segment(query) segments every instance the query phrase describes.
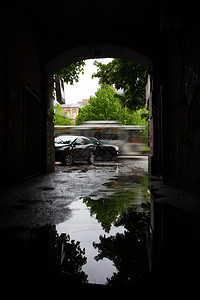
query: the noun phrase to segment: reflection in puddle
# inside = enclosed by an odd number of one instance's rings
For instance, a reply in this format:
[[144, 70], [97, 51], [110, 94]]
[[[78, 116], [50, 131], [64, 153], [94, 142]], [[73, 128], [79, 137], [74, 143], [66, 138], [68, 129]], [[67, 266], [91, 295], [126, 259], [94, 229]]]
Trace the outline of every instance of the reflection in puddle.
[[82, 271], [82, 266], [87, 262], [87, 258], [85, 256], [85, 250], [80, 248], [80, 242], [78, 241], [70, 240], [70, 236], [68, 235], [62, 234], [59, 236], [57, 236], [56, 246], [57, 262], [56, 270], [57, 274], [62, 274], [62, 277], [64, 277], [65, 281], [69, 284], [87, 283], [88, 282], [87, 277], [87, 276], [83, 270]]
[[83, 265], [82, 270], [86, 274], [89, 283], [105, 284], [131, 284], [148, 276], [148, 265], [146, 251], [146, 230], [149, 223], [149, 197], [146, 177], [137, 177], [134, 181], [132, 176], [125, 178], [121, 176], [104, 184], [102, 189], [95, 194], [82, 198], [72, 203], [69, 207], [72, 212], [72, 217], [56, 227], [58, 234], [69, 234], [71, 239], [80, 242], [80, 247], [85, 250], [85, 255], [87, 259], [87, 263]]
[[[68, 174], [59, 186], [58, 193], [65, 191], [65, 198], [58, 197], [54, 202], [48, 202], [48, 206], [61, 201], [61, 209], [67, 221], [56, 225], [50, 222], [43, 226], [38, 225], [34, 227], [18, 226], [1, 229], [0, 265], [3, 276], [3, 286], [14, 284], [21, 288], [21, 282], [29, 288], [47, 286], [53, 289], [65, 290], [73, 285], [91, 283], [107, 285], [124, 285], [137, 283], [149, 276], [146, 249], [146, 229], [149, 223], [149, 204], [150, 198], [148, 191], [147, 178], [139, 172], [135, 175], [126, 166], [116, 174], [113, 170], [113, 174], [104, 173], [106, 169], [96, 169], [96, 178], [101, 174], [101, 180], [93, 180], [94, 172], [88, 173], [88, 177], [81, 181], [76, 178], [76, 172], [70, 179]], [[26, 204], [21, 196], [21, 200], [15, 208], [22, 218], [25, 217], [24, 206], [27, 212], [31, 209], [36, 212], [46, 214], [48, 213], [41, 204], [35, 211], [35, 202], [31, 201]], [[58, 195], [53, 193], [46, 195], [50, 190], [44, 190], [48, 201]], [[88, 187], [87, 178], [94, 184], [93, 188]], [[76, 179], [78, 183], [73, 186], [72, 181]], [[66, 191], [63, 186], [67, 186]]]
[[[58, 234], [64, 233], [68, 233], [71, 239], [76, 241], [80, 241], [81, 248], [83, 249], [85, 248], [87, 260], [87, 264], [83, 267], [83, 271], [88, 275], [88, 281], [91, 283], [101, 283], [101, 284], [106, 282], [106, 277], [111, 276], [116, 270], [111, 261], [107, 259], [105, 259], [98, 263], [94, 258], [98, 254], [98, 250], [93, 247], [93, 242], [99, 242], [99, 236], [105, 233], [101, 225], [96, 218], [90, 215], [90, 211], [87, 207], [83, 202], [83, 200], [79, 200], [73, 203], [70, 207], [73, 211], [73, 215], [71, 219], [61, 224], [57, 225], [57, 230]], [[114, 226], [110, 226], [109, 235], [107, 232], [106, 237], [114, 235], [118, 232], [124, 232], [124, 228], [122, 226], [117, 228]], [[106, 273], [104, 272], [106, 268]]]

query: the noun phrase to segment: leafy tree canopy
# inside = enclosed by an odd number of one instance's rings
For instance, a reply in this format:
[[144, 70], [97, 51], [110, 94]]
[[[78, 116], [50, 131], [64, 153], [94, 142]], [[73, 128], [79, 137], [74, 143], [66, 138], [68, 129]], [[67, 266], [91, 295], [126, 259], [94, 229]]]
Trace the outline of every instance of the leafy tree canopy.
[[105, 83], [109, 85], [113, 85], [114, 83], [116, 89], [122, 89], [124, 94], [118, 95], [122, 104], [132, 110], [137, 110], [141, 108], [144, 108], [145, 104], [145, 91], [147, 76], [147, 70], [142, 66], [133, 62], [134, 61], [128, 61], [124, 59], [114, 59], [110, 63], [106, 64], [96, 61], [93, 63], [98, 67], [97, 73], [93, 74], [93, 78], [96, 77], [100, 79], [100, 84]]
[[101, 120], [116, 120], [120, 121], [123, 125], [146, 125], [146, 120], [143, 116], [147, 110], [144, 108], [137, 111], [132, 111], [126, 107], [122, 107], [118, 95], [115, 90], [115, 89], [106, 84], [102, 84], [100, 88], [96, 92], [94, 97], [90, 97], [89, 104], [87, 104], [82, 108], [79, 109], [79, 113], [76, 119], [76, 125], [81, 125], [84, 121]]
[[109, 86], [105, 84], [103, 85], [102, 85], [100, 89], [99, 88], [95, 94], [95, 97], [90, 97], [89, 104], [87, 104], [82, 108], [79, 111], [78, 117], [77, 117], [76, 121], [76, 125], [82, 124], [84, 122], [82, 121], [97, 120], [110, 120], [108, 119], [116, 120], [117, 118], [117, 111], [118, 111], [120, 107], [119, 103], [115, 97], [116, 91]]
[[84, 70], [85, 62], [84, 60], [78, 62], [65, 67], [56, 74], [60, 76], [61, 76], [66, 84], [68, 84], [73, 85], [74, 83], [79, 81], [79, 76], [80, 74], [84, 74]]

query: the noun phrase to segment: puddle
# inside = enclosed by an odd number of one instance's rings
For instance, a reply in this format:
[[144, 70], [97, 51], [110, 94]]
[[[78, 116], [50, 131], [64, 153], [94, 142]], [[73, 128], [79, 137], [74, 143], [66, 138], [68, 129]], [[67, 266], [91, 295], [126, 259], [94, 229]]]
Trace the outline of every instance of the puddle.
[[[149, 208], [150, 196], [148, 192], [148, 180], [143, 171], [137, 171], [133, 160], [132, 165], [125, 164], [114, 167], [99, 166], [88, 169], [83, 172], [79, 169], [71, 170], [68, 174], [64, 168], [62, 173], [57, 172], [48, 185], [49, 177], [45, 179], [44, 183], [34, 185], [14, 194], [15, 201], [1, 211], [1, 229], [0, 266], [5, 284], [21, 286], [22, 281], [27, 287], [44, 286], [66, 290], [72, 286], [79, 284], [102, 284], [104, 289], [106, 285], [131, 285], [140, 282], [139, 286], [143, 286], [143, 280], [149, 277], [146, 243], [146, 232], [149, 222]], [[9, 221], [8, 227], [4, 225], [5, 220]], [[45, 188], [51, 186], [55, 189]]]
[[[91, 215], [90, 211], [83, 201], [85, 201], [81, 199], [72, 203], [69, 208], [73, 210], [73, 215], [71, 219], [65, 222], [60, 224], [56, 227], [58, 234], [65, 233], [69, 234], [71, 240], [80, 241], [81, 248], [85, 250], [87, 261], [86, 265], [84, 265], [83, 270], [88, 276], [88, 280], [90, 283], [94, 283], [105, 284], [107, 276], [111, 276], [116, 270], [111, 261], [107, 259], [103, 259], [102, 261], [98, 262], [94, 259], [98, 254], [98, 250], [94, 248], [93, 243], [100, 243], [99, 236], [106, 233], [103, 228], [101, 224], [95, 217]], [[124, 228], [122, 226], [116, 230], [115, 226], [109, 226], [109, 235], [107, 232], [106, 237], [114, 235], [118, 232], [124, 232]], [[104, 271], [106, 267], [106, 273]]]
[[147, 178], [138, 176], [134, 182], [133, 177], [127, 177], [124, 181], [124, 177], [116, 177], [103, 184], [103, 188], [95, 194], [84, 197], [82, 197], [68, 206], [72, 213], [72, 217], [65, 222], [58, 224], [56, 228], [58, 235], [64, 234], [69, 235], [71, 240], [80, 243], [80, 248], [84, 251], [85, 262], [81, 269], [87, 279], [87, 282], [95, 284], [132, 284], [148, 276], [148, 265], [146, 251], [146, 232], [149, 222], [149, 196], [147, 184]]

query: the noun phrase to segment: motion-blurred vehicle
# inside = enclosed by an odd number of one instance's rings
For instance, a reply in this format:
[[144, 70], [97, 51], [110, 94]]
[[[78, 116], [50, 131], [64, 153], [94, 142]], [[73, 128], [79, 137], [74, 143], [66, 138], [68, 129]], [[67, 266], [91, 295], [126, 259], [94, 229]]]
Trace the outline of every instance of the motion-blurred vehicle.
[[100, 140], [103, 144], [119, 146], [120, 150], [120, 155], [127, 156], [142, 155], [144, 149], [147, 145], [147, 141], [150, 137], [147, 137], [145, 132], [146, 128], [144, 125], [130, 125], [126, 126], [124, 125], [120, 125], [118, 121], [108, 120], [110, 121], [85, 121], [83, 125], [70, 126], [68, 125], [55, 125], [54, 130], [55, 128], [55, 136], [64, 135], [84, 136], [89, 137], [94, 137]]
[[106, 144], [102, 143], [99, 139], [92, 137], [88, 137], [94, 145], [96, 149], [94, 153], [95, 153], [95, 159], [106, 160], [111, 160], [119, 155], [120, 151], [119, 147], [114, 145]]
[[94, 163], [95, 155], [95, 147], [91, 141], [91, 140], [85, 137], [81, 136], [62, 135], [55, 138], [55, 161], [58, 162], [62, 162], [63, 165], [67, 165], [68, 166], [72, 165], [75, 161], [87, 161], [89, 165]]

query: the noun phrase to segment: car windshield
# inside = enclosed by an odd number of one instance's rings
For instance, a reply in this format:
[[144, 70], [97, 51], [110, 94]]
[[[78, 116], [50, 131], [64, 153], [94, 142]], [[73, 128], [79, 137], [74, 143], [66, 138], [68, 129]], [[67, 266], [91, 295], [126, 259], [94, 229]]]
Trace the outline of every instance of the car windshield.
[[69, 144], [73, 143], [73, 141], [77, 138], [73, 136], [60, 136], [55, 138], [55, 143], [58, 144]]

